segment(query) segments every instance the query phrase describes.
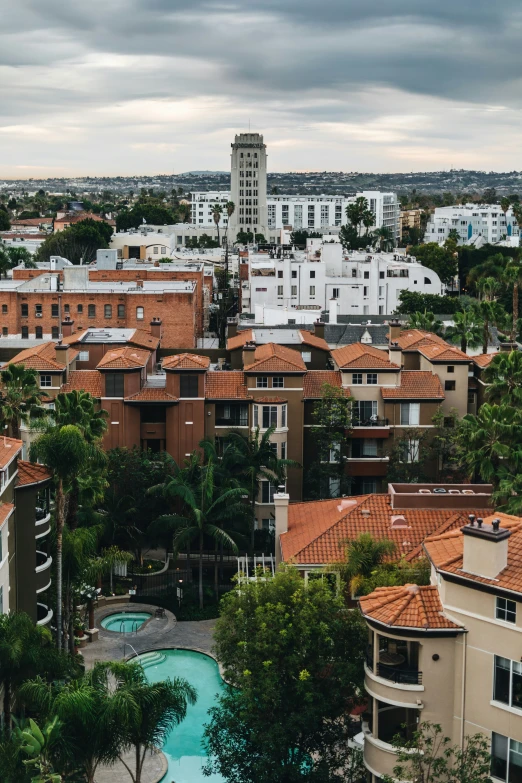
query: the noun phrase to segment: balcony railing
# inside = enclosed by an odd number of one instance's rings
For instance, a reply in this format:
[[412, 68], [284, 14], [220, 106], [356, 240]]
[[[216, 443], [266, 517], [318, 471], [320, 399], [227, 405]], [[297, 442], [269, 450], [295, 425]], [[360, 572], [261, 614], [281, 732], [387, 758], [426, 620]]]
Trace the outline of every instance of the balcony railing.
[[248, 427], [248, 418], [231, 417], [229, 418], [220, 417], [216, 419], [216, 426], [237, 427]]
[[357, 453], [357, 450], [352, 449], [348, 459], [364, 460], [367, 459], [369, 460], [374, 459], [383, 459], [390, 456], [387, 452], [385, 452], [383, 448], [378, 448], [372, 453], [362, 453], [364, 452]]
[[378, 676], [396, 683], [399, 684], [422, 685], [422, 672], [415, 669], [398, 668], [378, 663], [377, 666], [377, 672]]
[[390, 424], [388, 418], [382, 419], [372, 416], [367, 417], [362, 417], [354, 416], [352, 423], [352, 427], [386, 427]]

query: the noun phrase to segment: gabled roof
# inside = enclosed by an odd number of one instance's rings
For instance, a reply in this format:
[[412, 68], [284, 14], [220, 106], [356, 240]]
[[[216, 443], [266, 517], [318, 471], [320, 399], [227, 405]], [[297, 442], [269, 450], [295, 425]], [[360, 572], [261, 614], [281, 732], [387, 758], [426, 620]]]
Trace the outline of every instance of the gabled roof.
[[77, 370], [69, 373], [68, 379], [67, 383], [63, 384], [61, 388], [61, 392], [65, 393], [73, 391], [84, 391], [90, 393], [95, 398], [101, 398], [103, 395], [103, 375], [97, 370]]
[[147, 403], [164, 402], [171, 403], [178, 402], [178, 398], [166, 392], [164, 388], [150, 387], [143, 387], [140, 391], [125, 398], [124, 402], [142, 402]]
[[162, 369], [177, 370], [185, 369], [198, 370], [206, 370], [210, 364], [210, 359], [209, 357], [186, 353], [185, 353], [165, 357], [162, 361]]
[[508, 540], [508, 550], [507, 567], [494, 578], [483, 577], [463, 570], [464, 536], [460, 528], [441, 535], [434, 535], [427, 538], [424, 543], [424, 548], [431, 561], [438, 571], [445, 573], [450, 573], [475, 582], [518, 593], [522, 593], [522, 518], [497, 512], [492, 516], [490, 510], [481, 515], [484, 520], [484, 525], [490, 525], [493, 519], [501, 519], [501, 529], [511, 530], [511, 535]]
[[103, 369], [135, 369], [143, 367], [146, 365], [151, 355], [149, 351], [129, 346], [115, 349], [107, 351], [98, 364], [96, 368]]
[[154, 336], [149, 332], [137, 328], [127, 342], [135, 346], [147, 349], [152, 351], [157, 349], [160, 343], [160, 338]]
[[341, 369], [367, 369], [398, 370], [401, 368], [389, 360], [388, 352], [378, 349], [366, 344], [359, 343], [356, 343], [333, 350], [331, 355], [337, 365]]
[[[283, 560], [294, 560], [298, 563], [319, 565], [337, 562], [344, 557], [344, 548], [346, 541], [352, 540], [364, 532], [370, 532], [375, 539], [388, 538], [396, 543], [395, 559], [404, 556], [409, 560], [418, 555], [420, 546], [426, 537], [466, 524], [469, 512], [482, 517], [490, 514], [491, 509], [461, 511], [448, 509], [392, 509], [389, 494], [374, 494], [360, 496], [289, 504], [288, 531], [280, 536]], [[404, 516], [405, 526], [397, 526], [396, 519]]]
[[81, 342], [83, 336], [87, 334], [89, 330], [87, 329], [62, 338], [62, 343], [72, 345], [76, 344]]
[[17, 486], [24, 486], [46, 481], [52, 478], [52, 471], [44, 465], [29, 462], [29, 461], [18, 460], [18, 481]]
[[421, 345], [418, 349], [421, 354], [431, 361], [465, 362], [469, 363], [470, 359], [468, 356], [455, 346], [451, 346], [445, 343], [441, 345], [432, 343], [427, 345]]
[[234, 400], [238, 399], [243, 400], [253, 398], [248, 392], [243, 371], [211, 371], [206, 374], [205, 383], [205, 398], [212, 400]]
[[402, 350], [415, 350], [421, 346], [431, 344], [440, 344], [447, 345], [443, 338], [433, 333], [418, 329], [409, 329], [401, 331], [401, 332], [396, 341]]
[[10, 463], [14, 456], [22, 450], [23, 444], [21, 440], [2, 436], [0, 439], [0, 469], [3, 469]]
[[302, 344], [308, 345], [322, 350], [329, 351], [328, 343], [324, 339], [317, 336], [313, 333], [307, 330], [301, 329], [300, 328], [299, 333]]
[[428, 371], [402, 371], [400, 387], [381, 387], [382, 399], [425, 399], [444, 400], [445, 396], [438, 376]]
[[425, 586], [418, 586], [414, 584], [408, 584], [403, 586], [379, 587], [372, 593], [359, 599], [360, 608], [365, 617], [390, 627], [412, 628], [425, 630], [446, 629], [461, 629], [461, 627], [447, 618], [444, 614], [437, 587], [433, 585]]
[[240, 348], [245, 345], [245, 343], [253, 340], [253, 333], [252, 329], [248, 329], [243, 331], [240, 331], [235, 335], [227, 340], [227, 350], [234, 350]]
[[[328, 370], [309, 370], [304, 377], [304, 381], [303, 385], [304, 391], [303, 398], [314, 399], [320, 399], [323, 395], [322, 387], [325, 384], [338, 388], [342, 388], [342, 375], [340, 371]], [[344, 393], [346, 397], [350, 397], [350, 390], [344, 387]]]
[[255, 350], [253, 363], [244, 368], [244, 372], [306, 372], [306, 368], [300, 352], [278, 344], [272, 343], [268, 343], [258, 346]]
[[480, 354], [476, 356], [472, 356], [468, 358], [473, 362], [473, 363], [482, 368], [485, 368], [489, 366], [492, 360], [499, 353], [492, 353]]
[[[64, 367], [56, 361], [55, 342], [49, 342], [24, 349], [8, 361], [7, 364], [23, 364], [28, 369], [55, 371], [63, 371]], [[69, 357], [75, 358], [78, 353], [77, 351], [69, 352]]]

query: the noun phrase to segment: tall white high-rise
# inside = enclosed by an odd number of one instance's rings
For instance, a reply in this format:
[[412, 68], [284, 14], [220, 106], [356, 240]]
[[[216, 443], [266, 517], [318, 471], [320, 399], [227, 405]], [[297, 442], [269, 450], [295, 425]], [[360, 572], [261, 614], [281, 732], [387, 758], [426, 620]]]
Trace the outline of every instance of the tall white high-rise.
[[235, 136], [235, 140], [232, 144], [231, 165], [231, 189], [230, 198], [234, 202], [236, 209], [230, 221], [230, 237], [235, 239], [235, 235], [240, 231], [250, 231], [267, 235], [267, 156], [263, 136], [257, 133], [242, 133]]

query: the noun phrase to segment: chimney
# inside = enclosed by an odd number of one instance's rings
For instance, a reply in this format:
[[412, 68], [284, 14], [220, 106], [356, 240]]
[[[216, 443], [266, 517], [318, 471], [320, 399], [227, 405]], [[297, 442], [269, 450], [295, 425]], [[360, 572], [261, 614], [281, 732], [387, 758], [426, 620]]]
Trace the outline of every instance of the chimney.
[[511, 534], [509, 530], [500, 528], [500, 519], [493, 519], [492, 524], [484, 524], [482, 518], [477, 518], [471, 513], [469, 519], [469, 524], [462, 528], [464, 539], [463, 564], [462, 570], [475, 575], [494, 580], [507, 565], [508, 553], [508, 540]]
[[243, 370], [255, 362], [255, 352], [256, 346], [255, 342], [247, 342], [243, 347], [242, 352], [242, 356]]
[[150, 331], [153, 336], [161, 339], [162, 335], [162, 322], [161, 318], [154, 317], [150, 323]]
[[143, 281], [142, 279], [138, 279], [137, 281], [136, 279], [136, 287], [139, 288], [143, 288]]
[[325, 326], [324, 322], [318, 320], [314, 322], [314, 335], [324, 340], [324, 336]]
[[282, 559], [282, 554], [280, 536], [288, 531], [288, 516], [289, 496], [285, 491], [284, 486], [280, 486], [277, 493], [274, 494], [275, 516], [275, 552], [276, 566], [279, 565]]
[[74, 332], [74, 321], [69, 317], [71, 316], [66, 316], [61, 324], [62, 328], [62, 333], [63, 337], [67, 337], [71, 336]]
[[389, 341], [391, 346], [392, 341], [396, 341], [400, 335], [401, 329], [401, 325], [398, 319], [391, 319], [388, 324], [389, 328]]
[[227, 318], [227, 337], [230, 338], [236, 336], [238, 332], [238, 326], [236, 318]]
[[338, 322], [337, 318], [338, 314], [338, 303], [336, 299], [329, 299], [329, 324], [337, 324]]
[[70, 347], [68, 344], [62, 344], [60, 340], [55, 346], [56, 362], [67, 370], [68, 368], [69, 351]]

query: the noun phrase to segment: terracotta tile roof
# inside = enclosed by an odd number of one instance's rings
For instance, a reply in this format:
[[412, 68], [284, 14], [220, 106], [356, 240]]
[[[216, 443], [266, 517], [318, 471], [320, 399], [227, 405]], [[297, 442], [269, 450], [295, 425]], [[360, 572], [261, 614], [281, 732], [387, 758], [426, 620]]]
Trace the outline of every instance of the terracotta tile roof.
[[108, 350], [98, 364], [96, 368], [111, 369], [135, 369], [143, 367], [146, 365], [151, 355], [149, 351], [128, 346], [120, 348]]
[[178, 398], [168, 393], [162, 388], [150, 388], [144, 387], [138, 392], [125, 398], [125, 402], [177, 402]]
[[75, 333], [62, 339], [62, 343], [72, 345], [76, 344], [81, 342], [82, 337], [87, 334], [89, 330], [83, 330], [83, 331]]
[[0, 439], [0, 469], [5, 468], [17, 453], [21, 451], [23, 444], [21, 440], [2, 436]]
[[301, 339], [302, 344], [308, 345], [314, 347], [327, 351], [329, 351], [329, 347], [327, 342], [324, 339], [317, 336], [313, 333], [307, 330], [299, 330], [299, 334]]
[[248, 390], [245, 381], [245, 377], [243, 371], [211, 371], [206, 374], [205, 383], [205, 398], [213, 400], [222, 399], [228, 400], [243, 399], [252, 399], [252, 396], [248, 394]]
[[244, 368], [246, 372], [306, 372], [306, 368], [300, 352], [278, 344], [272, 343], [267, 343], [257, 347], [254, 354], [254, 363]]
[[165, 357], [162, 361], [162, 369], [182, 369], [205, 370], [210, 366], [210, 358], [205, 356], [201, 356], [194, 354], [184, 353]]
[[[340, 371], [314, 370], [309, 370], [304, 377], [304, 398], [313, 399], [318, 399], [323, 396], [322, 387], [325, 384], [339, 388], [342, 388], [342, 375]], [[344, 387], [344, 395], [350, 397], [350, 390]]]
[[332, 351], [331, 355], [338, 367], [344, 369], [354, 369], [365, 368], [389, 370], [399, 370], [399, 366], [391, 362], [389, 358], [388, 352], [360, 343], [354, 343]]
[[92, 397], [99, 398], [103, 397], [103, 374], [96, 370], [77, 370], [69, 373], [68, 382], [63, 384], [60, 391], [64, 393], [75, 391], [84, 391], [90, 393]]
[[469, 357], [475, 364], [482, 368], [488, 367], [494, 357], [498, 353], [487, 353], [485, 354], [480, 354], [476, 356]]
[[[374, 538], [388, 538], [396, 543], [395, 557], [405, 556], [409, 560], [418, 555], [420, 546], [426, 537], [466, 524], [469, 512], [483, 517], [490, 514], [491, 509], [457, 511], [445, 509], [392, 509], [389, 494], [374, 494], [327, 500], [289, 504], [288, 531], [280, 536], [283, 558], [305, 564], [324, 564], [337, 562], [344, 557], [344, 542], [354, 539], [363, 532], [370, 532]], [[405, 516], [407, 527], [392, 526], [393, 517]]]
[[150, 350], [156, 350], [158, 347], [160, 342], [160, 338], [154, 336], [149, 332], [137, 328], [127, 342], [130, 344]]
[[463, 571], [464, 536], [460, 528], [441, 535], [434, 535], [426, 538], [423, 546], [431, 561], [438, 571], [454, 574], [475, 582], [518, 593], [522, 593], [522, 518], [500, 513], [491, 514], [490, 511], [476, 516], [483, 516], [484, 525], [490, 525], [493, 519], [501, 519], [501, 529], [507, 529], [511, 531], [511, 535], [508, 540], [508, 551], [507, 566], [493, 579]]
[[52, 478], [52, 471], [44, 465], [33, 463], [27, 461], [19, 460], [18, 463], [18, 482], [17, 486], [23, 486], [45, 481]]
[[227, 350], [234, 350], [242, 347], [245, 343], [253, 340], [253, 333], [252, 329], [242, 331], [238, 332], [235, 336], [231, 337], [227, 340]]
[[444, 400], [445, 396], [438, 376], [428, 371], [402, 371], [401, 376], [401, 382], [399, 387], [381, 387], [382, 399], [437, 399]]
[[19, 364], [23, 363], [27, 369], [59, 371], [65, 368], [56, 361], [55, 342], [48, 342], [22, 350], [7, 362], [7, 364]]
[[10, 503], [4, 503], [0, 505], [0, 525], [3, 525], [14, 509], [14, 505]]
[[276, 396], [264, 396], [260, 397], [254, 397], [254, 401], [257, 403], [286, 403], [288, 400], [284, 398]]
[[390, 627], [417, 628], [426, 630], [435, 629], [458, 629], [462, 627], [447, 618], [444, 614], [437, 587], [433, 585], [425, 586], [419, 586], [412, 584], [402, 586], [380, 587], [370, 594], [359, 599], [360, 608], [364, 616]]
[[433, 344], [442, 344], [447, 345], [443, 338], [433, 333], [417, 329], [402, 330], [396, 341], [402, 350], [412, 350], [424, 345]]
[[441, 361], [470, 362], [470, 358], [457, 347], [446, 344], [441, 345], [432, 343], [432, 344], [420, 346], [418, 349], [420, 353], [431, 361]]

